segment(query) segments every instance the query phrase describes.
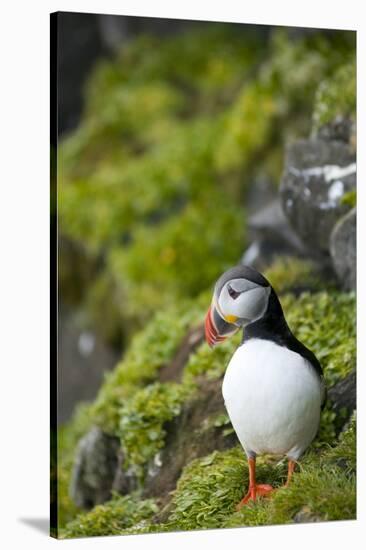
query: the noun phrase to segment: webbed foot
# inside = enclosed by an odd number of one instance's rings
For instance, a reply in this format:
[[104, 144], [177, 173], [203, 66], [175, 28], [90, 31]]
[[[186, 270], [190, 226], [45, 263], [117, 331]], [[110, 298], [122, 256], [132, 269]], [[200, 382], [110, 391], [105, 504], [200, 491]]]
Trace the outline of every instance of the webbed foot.
[[236, 507], [237, 510], [240, 510], [243, 506], [247, 504], [251, 501], [255, 501], [257, 497], [268, 497], [275, 490], [272, 486], [268, 484], [256, 484], [249, 488], [247, 493], [244, 497], [238, 504]]

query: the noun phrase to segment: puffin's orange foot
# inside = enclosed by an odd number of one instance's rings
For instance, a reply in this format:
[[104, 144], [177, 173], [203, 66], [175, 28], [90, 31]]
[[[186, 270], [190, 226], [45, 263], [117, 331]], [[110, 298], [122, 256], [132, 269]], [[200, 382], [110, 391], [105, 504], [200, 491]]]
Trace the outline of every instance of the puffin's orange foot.
[[272, 486], [268, 484], [256, 484], [255, 486], [250, 488], [244, 498], [240, 501], [236, 507], [236, 510], [240, 510], [243, 506], [247, 504], [251, 501], [255, 501], [257, 497], [268, 497], [275, 490]]

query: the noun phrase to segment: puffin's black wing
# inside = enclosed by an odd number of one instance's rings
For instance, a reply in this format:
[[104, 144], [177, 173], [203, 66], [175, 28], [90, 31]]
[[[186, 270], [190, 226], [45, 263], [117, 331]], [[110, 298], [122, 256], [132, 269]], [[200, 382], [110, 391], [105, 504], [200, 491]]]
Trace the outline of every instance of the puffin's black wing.
[[323, 371], [320, 363], [313, 352], [310, 350], [303, 344], [292, 334], [285, 338], [284, 345], [289, 349], [294, 352], [299, 354], [310, 362], [313, 367], [321, 379], [323, 376]]
[[283, 344], [289, 349], [294, 352], [299, 354], [307, 360], [311, 365], [314, 369], [318, 375], [323, 385], [324, 390], [323, 395], [322, 404], [322, 408], [324, 407], [326, 400], [327, 393], [324, 379], [323, 370], [320, 363], [313, 352], [310, 350], [301, 342], [289, 331], [289, 334], [285, 336]]
[[256, 338], [269, 340], [298, 354], [308, 361], [318, 375], [323, 388], [323, 394], [322, 405], [324, 405], [326, 398], [326, 390], [322, 367], [313, 352], [310, 350], [294, 336], [286, 322], [280, 302], [275, 292], [272, 287], [266, 312], [260, 319], [247, 325], [243, 332], [243, 338], [242, 343], [252, 338]]

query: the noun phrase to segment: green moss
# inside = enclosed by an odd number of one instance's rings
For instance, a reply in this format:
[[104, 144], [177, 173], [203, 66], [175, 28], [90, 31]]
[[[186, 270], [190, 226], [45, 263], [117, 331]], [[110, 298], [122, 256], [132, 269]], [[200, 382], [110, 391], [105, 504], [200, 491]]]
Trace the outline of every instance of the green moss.
[[311, 262], [310, 260], [306, 260], [283, 256], [274, 261], [272, 265], [265, 270], [264, 274], [279, 295], [296, 290], [309, 290], [314, 291], [324, 289], [324, 282], [321, 277], [319, 270], [315, 263]]
[[[170, 530], [184, 530], [222, 527], [235, 512], [236, 505], [246, 492], [248, 483], [248, 468], [244, 453], [240, 445], [228, 451], [215, 452], [202, 459], [195, 460], [185, 468], [179, 481], [173, 497], [173, 509], [164, 528]], [[283, 462], [277, 463], [273, 460], [260, 457], [257, 461], [257, 476], [258, 482], [270, 483], [275, 487], [281, 486], [286, 476], [286, 466]]]
[[356, 412], [354, 412], [346, 428], [341, 433], [339, 437], [339, 444], [328, 449], [323, 460], [323, 462], [327, 461], [334, 464], [344, 470], [347, 475], [355, 475], [356, 473], [357, 454], [356, 443]]
[[204, 528], [216, 528], [221, 526], [223, 522], [235, 509], [235, 504], [242, 498], [247, 476], [244, 455], [240, 447], [224, 452], [215, 452], [202, 459], [195, 460], [185, 468], [177, 486], [173, 499], [173, 510], [169, 517], [166, 527], [170, 530], [186, 530]]
[[[216, 188], [211, 175], [212, 158], [215, 143], [221, 128], [220, 119], [201, 117], [192, 120], [160, 125], [155, 131], [156, 144], [142, 154], [137, 155], [129, 154], [127, 158], [122, 155], [114, 159], [101, 162], [98, 168], [86, 176], [75, 175], [67, 177], [60, 189], [60, 221], [66, 232], [76, 239], [82, 239], [85, 246], [92, 250], [97, 250], [103, 247], [121, 245], [121, 237], [131, 232], [141, 224], [151, 223], [172, 214], [176, 214], [177, 204], [201, 196], [203, 191]], [[81, 202], [89, 207], [76, 211]]]
[[134, 337], [125, 356], [111, 373], [107, 374], [105, 380], [93, 405], [91, 413], [94, 421], [106, 432], [115, 434], [119, 431], [120, 412], [127, 399], [134, 395], [136, 391], [144, 385], [154, 381], [160, 368], [168, 364], [178, 347], [189, 327], [196, 324], [198, 315], [196, 307], [185, 304], [180, 307], [174, 307], [167, 311], [156, 314], [143, 330]]
[[119, 299], [118, 289], [108, 271], [104, 270], [95, 278], [95, 282], [88, 285], [85, 299], [85, 317], [89, 320], [88, 322], [98, 333], [105, 342], [116, 349], [120, 349], [124, 341], [130, 336], [131, 332], [124, 322], [123, 309]]
[[159, 509], [153, 499], [141, 500], [132, 495], [122, 497], [116, 497], [107, 503], [102, 505], [97, 506], [90, 512], [78, 515], [73, 521], [68, 524], [61, 534], [61, 538], [66, 538], [117, 535], [122, 534], [125, 529], [136, 525], [140, 522], [149, 518]]
[[245, 86], [243, 91], [236, 100], [231, 110], [227, 115], [226, 122], [222, 138], [219, 143], [218, 147], [216, 163], [219, 171], [222, 172], [231, 169], [241, 167], [245, 169], [255, 154], [262, 150], [271, 137], [272, 126], [277, 115], [278, 117], [279, 106], [269, 89], [261, 84], [256, 83], [249, 86]]
[[336, 72], [333, 77], [325, 80], [320, 84], [316, 94], [315, 105], [313, 115], [313, 127], [315, 131], [326, 124], [331, 122], [338, 117], [348, 117], [354, 120], [356, 115], [356, 64], [353, 56], [349, 62], [340, 67]]
[[187, 385], [168, 383], [155, 383], [137, 392], [122, 408], [120, 412], [120, 419], [119, 433], [121, 440], [121, 444], [125, 454], [124, 468], [131, 468], [141, 482], [144, 478], [146, 465], [158, 452], [164, 445], [164, 440], [166, 433], [164, 427], [165, 423], [179, 414], [184, 401], [191, 392], [192, 388]]
[[[202, 291], [228, 267], [236, 263], [243, 240], [243, 213], [239, 207], [235, 208], [227, 204], [224, 197], [213, 192], [207, 198], [204, 210], [195, 204], [191, 203], [172, 219], [153, 227], [142, 227], [136, 230], [133, 248], [115, 250], [111, 257], [111, 272], [121, 288], [121, 293], [128, 298], [125, 310], [129, 316], [145, 317], [168, 301], [182, 297], [193, 297]], [[222, 237], [230, 234], [230, 240]], [[150, 267], [146, 277], [146, 266]], [[202, 257], [208, 260], [202, 263]], [[221, 209], [218, 213], [218, 203]]]
[[213, 427], [218, 428], [224, 428], [223, 433], [224, 436], [231, 434], [234, 431], [229, 417], [227, 413], [220, 413], [211, 417], [206, 418], [203, 424], [203, 429], [206, 430], [213, 428]]
[[205, 374], [209, 378], [218, 378], [223, 375], [230, 359], [240, 342], [241, 336], [239, 331], [235, 336], [231, 337], [212, 349], [205, 342], [199, 346], [195, 353], [190, 355], [184, 371], [184, 380], [192, 380]]
[[340, 201], [340, 203], [348, 206], [352, 208], [356, 207], [357, 201], [357, 193], [356, 189], [355, 189], [348, 192], [343, 195]]

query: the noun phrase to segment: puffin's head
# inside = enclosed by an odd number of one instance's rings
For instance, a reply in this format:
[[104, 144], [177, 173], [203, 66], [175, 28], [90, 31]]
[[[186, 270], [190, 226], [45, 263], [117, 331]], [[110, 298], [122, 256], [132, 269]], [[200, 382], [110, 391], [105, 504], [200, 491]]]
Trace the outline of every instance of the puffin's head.
[[264, 276], [252, 268], [245, 266], [237, 266], [225, 272], [218, 280], [215, 286], [212, 302], [206, 316], [205, 325], [205, 334], [207, 343], [211, 346], [222, 341], [242, 327], [261, 318], [266, 311], [271, 290], [271, 286]]

